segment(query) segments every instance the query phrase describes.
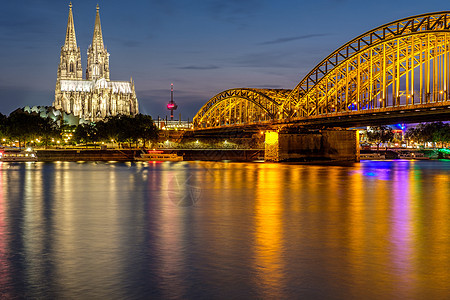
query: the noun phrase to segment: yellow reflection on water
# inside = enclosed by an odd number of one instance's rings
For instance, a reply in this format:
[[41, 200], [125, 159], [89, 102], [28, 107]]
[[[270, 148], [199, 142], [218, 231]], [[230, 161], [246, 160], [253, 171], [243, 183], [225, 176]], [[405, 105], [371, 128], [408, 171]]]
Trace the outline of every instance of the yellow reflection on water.
[[[157, 249], [154, 254], [158, 259], [155, 265], [147, 266], [152, 269], [156, 269], [164, 282], [170, 282], [173, 288], [166, 286], [161, 286], [161, 292], [164, 298], [181, 298], [185, 291], [183, 275], [189, 271], [185, 269], [184, 261], [187, 259], [180, 250], [187, 246], [183, 244], [183, 235], [185, 227], [183, 206], [189, 198], [189, 186], [191, 177], [187, 172], [177, 171], [170, 162], [161, 163], [159, 162], [149, 162], [149, 174], [147, 183], [150, 191], [157, 191], [157, 197], [151, 197], [153, 205], [148, 207], [153, 211], [147, 213], [155, 216], [155, 220], [149, 220], [152, 224], [148, 224], [149, 230], [156, 226], [155, 232]], [[152, 172], [157, 168], [161, 168], [165, 172]], [[154, 210], [159, 213], [153, 214]], [[156, 245], [150, 245], [151, 248]]]
[[348, 205], [347, 209], [348, 217], [348, 222], [345, 223], [348, 230], [349, 237], [347, 246], [350, 250], [348, 254], [349, 264], [351, 266], [352, 276], [352, 280], [356, 280], [363, 277], [367, 271], [361, 267], [366, 265], [365, 258], [366, 260], [365, 251], [367, 250], [365, 246], [366, 242], [364, 238], [364, 233], [366, 230], [364, 220], [366, 216], [364, 213], [364, 200], [362, 191], [364, 187], [362, 186], [362, 174], [359, 172], [355, 172], [347, 179], [349, 180], [345, 190], [348, 194]]
[[[5, 165], [3, 162], [0, 162], [0, 287], [4, 287], [5, 288], [12, 284], [11, 280], [10, 267], [8, 260], [8, 253], [7, 249], [8, 239], [8, 230], [6, 222], [6, 219], [8, 211], [5, 199], [5, 191], [4, 186], [6, 183], [5, 177], [3, 173]], [[1, 295], [6, 299], [12, 297], [8, 291]]]
[[26, 162], [24, 166], [26, 170], [24, 175], [23, 200], [24, 209], [23, 232], [24, 237], [23, 241], [25, 254], [27, 258], [26, 276], [33, 282], [40, 282], [46, 279], [44, 273], [35, 271], [45, 268], [45, 261], [41, 259], [46, 253], [46, 246], [47, 239], [43, 239], [39, 232], [45, 228], [47, 224], [46, 219], [43, 200], [43, 179], [38, 168], [41, 164], [39, 163]]
[[439, 174], [427, 179], [432, 182], [426, 189], [422, 190], [424, 202], [430, 202], [427, 204], [423, 203], [416, 208], [421, 210], [420, 217], [415, 221], [418, 222], [416, 235], [421, 237], [415, 244], [415, 250], [419, 259], [417, 261], [417, 267], [419, 272], [430, 272], [431, 276], [426, 276], [420, 283], [419, 289], [422, 291], [432, 286], [437, 293], [444, 291], [450, 292], [448, 283], [450, 278], [449, 273], [450, 257], [450, 173], [445, 174]]
[[58, 251], [53, 252], [55, 264], [54, 272], [58, 275], [52, 279], [60, 286], [65, 286], [60, 297], [69, 298], [74, 291], [85, 288], [79, 292], [87, 299], [96, 293], [106, 295], [112, 294], [121, 282], [122, 262], [121, 253], [124, 240], [119, 238], [128, 235], [123, 232], [126, 228], [121, 226], [122, 218], [127, 217], [128, 211], [119, 209], [118, 191], [129, 189], [126, 180], [118, 182], [117, 177], [120, 171], [116, 170], [114, 165], [109, 164], [85, 163], [54, 163], [52, 176], [45, 179], [50, 182], [53, 209], [49, 212], [52, 217], [52, 244]]
[[263, 295], [270, 297], [274, 297], [281, 294], [283, 277], [282, 242], [282, 213], [283, 199], [281, 191], [282, 182], [284, 178], [279, 176], [283, 172], [278, 168], [272, 168], [270, 164], [268, 168], [262, 167], [256, 182], [255, 217], [255, 244], [254, 269], [255, 267], [258, 288], [262, 291]]
[[[11, 246], [11, 240], [24, 239], [17, 251], [23, 256], [24, 276], [34, 287], [51, 278], [54, 286], [61, 290], [60, 298], [73, 298], [80, 294], [100, 299], [99, 295], [121, 298], [134, 297], [120, 292], [139, 288], [152, 281], [159, 289], [161, 298], [198, 298], [196, 292], [202, 289], [216, 290], [219, 298], [235, 288], [230, 298], [240, 298], [238, 293], [253, 289], [249, 297], [282, 298], [397, 299], [442, 299], [450, 293], [448, 282], [450, 261], [450, 174], [443, 169], [434, 170], [431, 162], [366, 162], [349, 167], [270, 164], [177, 163], [124, 165], [120, 164], [66, 163], [47, 164], [40, 172], [26, 166], [5, 172], [0, 162], [0, 285], [11, 284], [18, 272], [14, 269], [15, 263], [4, 259], [3, 249]], [[199, 202], [189, 207], [179, 206], [181, 200], [200, 194]], [[11, 236], [8, 226], [15, 227], [18, 238]]]

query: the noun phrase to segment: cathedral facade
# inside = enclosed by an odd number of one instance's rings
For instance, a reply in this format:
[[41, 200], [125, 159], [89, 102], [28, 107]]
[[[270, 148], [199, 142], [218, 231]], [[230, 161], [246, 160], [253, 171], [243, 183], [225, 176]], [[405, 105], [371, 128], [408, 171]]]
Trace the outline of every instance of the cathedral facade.
[[77, 45], [72, 10], [72, 4], [70, 4], [68, 21], [65, 42], [61, 49], [60, 61], [57, 73], [57, 79], [55, 91], [55, 99], [53, 103], [54, 108], [81, 118], [95, 122], [103, 119], [109, 116], [114, 116], [120, 114], [133, 116], [138, 114], [138, 103], [135, 92], [134, 83], [132, 79], [129, 81], [110, 81], [109, 58], [109, 54], [104, 46], [100, 21], [99, 8], [97, 4], [97, 9], [92, 42], [87, 52], [87, 64], [85, 80], [83, 77], [83, 71], [81, 63], [81, 56], [80, 49]]

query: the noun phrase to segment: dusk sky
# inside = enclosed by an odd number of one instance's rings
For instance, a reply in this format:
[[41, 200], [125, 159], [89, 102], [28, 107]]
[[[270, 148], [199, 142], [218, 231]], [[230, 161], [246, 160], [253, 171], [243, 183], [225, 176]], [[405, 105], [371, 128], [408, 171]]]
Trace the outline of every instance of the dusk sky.
[[[247, 87], [260, 88], [284, 88], [291, 89], [319, 62], [338, 47], [366, 31], [395, 20], [419, 14], [450, 9], [446, 1], [366, 1], [344, 0], [329, 1], [257, 0], [201, 0], [91, 1], [72, 0], [77, 43], [81, 51], [84, 78], [87, 61], [86, 53], [92, 39], [97, 2], [100, 6], [100, 14], [104, 42], [110, 55], [111, 80], [128, 80], [133, 76], [141, 112], [155, 118], [168, 116], [165, 106], [170, 99], [170, 84], [174, 82], [175, 100], [179, 107], [174, 116], [182, 113], [182, 119], [192, 118], [201, 106], [218, 93], [226, 89]], [[0, 14], [0, 113], [7, 114], [19, 107], [38, 105], [50, 106], [54, 99], [54, 92], [61, 47], [64, 42], [70, 1], [33, 0], [11, 1], [2, 0]]]

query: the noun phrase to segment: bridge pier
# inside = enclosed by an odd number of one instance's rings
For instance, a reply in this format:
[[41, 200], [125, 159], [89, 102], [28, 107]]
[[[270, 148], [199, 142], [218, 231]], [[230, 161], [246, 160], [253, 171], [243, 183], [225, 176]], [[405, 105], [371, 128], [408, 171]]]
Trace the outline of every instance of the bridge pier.
[[310, 131], [301, 131], [290, 128], [289, 130], [271, 131], [266, 131], [265, 136], [265, 161], [279, 162], [298, 161], [359, 161], [359, 138], [357, 130], [331, 130], [333, 129]]

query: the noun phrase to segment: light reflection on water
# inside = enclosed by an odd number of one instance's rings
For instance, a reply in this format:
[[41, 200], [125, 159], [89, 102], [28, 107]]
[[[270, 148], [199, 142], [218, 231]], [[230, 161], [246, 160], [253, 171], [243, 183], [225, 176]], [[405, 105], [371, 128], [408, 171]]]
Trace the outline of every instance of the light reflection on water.
[[450, 276], [450, 161], [364, 161], [350, 166], [325, 166], [282, 164], [192, 162], [168, 163], [0, 163], [0, 298], [108, 298], [112, 299], [156, 297], [161, 298], [320, 298], [337, 299], [360, 298], [443, 299], [450, 295], [448, 283]]

